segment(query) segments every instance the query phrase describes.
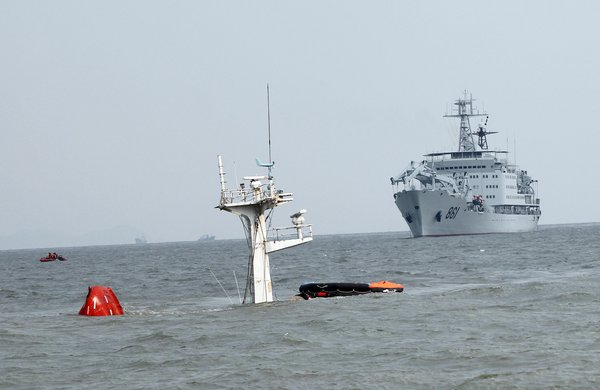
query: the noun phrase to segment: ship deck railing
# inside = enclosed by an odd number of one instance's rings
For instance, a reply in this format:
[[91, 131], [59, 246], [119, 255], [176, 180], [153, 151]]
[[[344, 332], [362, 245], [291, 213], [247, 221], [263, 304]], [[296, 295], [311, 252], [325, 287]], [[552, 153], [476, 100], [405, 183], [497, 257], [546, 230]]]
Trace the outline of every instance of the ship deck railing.
[[263, 185], [257, 190], [244, 188], [231, 190], [232, 189], [226, 189], [221, 192], [221, 205], [234, 204], [252, 204], [269, 199], [290, 200], [289, 198], [292, 194], [274, 191], [272, 192], [268, 185]]
[[267, 232], [268, 241], [282, 241], [299, 238], [308, 239], [313, 237], [312, 224], [303, 224], [301, 225], [284, 227], [272, 228]]
[[523, 215], [540, 215], [541, 212], [538, 206], [532, 205], [494, 205], [494, 212], [497, 214]]
[[473, 159], [483, 161], [496, 161], [500, 162], [504, 164], [508, 164], [507, 158], [500, 155], [502, 153], [507, 153], [503, 151], [479, 151], [477, 152], [457, 152], [437, 153], [433, 153], [426, 155], [428, 161], [434, 163], [451, 162], [455, 162], [458, 160], [471, 160]]

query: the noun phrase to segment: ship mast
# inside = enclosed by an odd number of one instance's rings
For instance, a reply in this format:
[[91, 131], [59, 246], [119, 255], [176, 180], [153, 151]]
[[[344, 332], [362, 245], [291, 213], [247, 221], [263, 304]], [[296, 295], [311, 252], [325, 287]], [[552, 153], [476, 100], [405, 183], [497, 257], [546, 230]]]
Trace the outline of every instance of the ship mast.
[[[475, 108], [473, 106], [473, 100], [472, 95], [467, 96], [467, 92], [465, 89], [464, 94], [464, 98], [456, 100], [454, 104], [457, 106], [455, 114], [448, 114], [443, 116], [445, 117], [460, 118], [460, 130], [458, 152], [471, 152], [476, 150], [474, 139], [470, 124], [470, 117], [481, 116], [485, 116], [488, 114], [481, 113]], [[484, 142], [480, 139], [480, 145]], [[483, 136], [485, 139], [485, 132], [483, 132]], [[485, 141], [485, 145], [487, 145], [487, 141]]]
[[293, 194], [284, 192], [276, 189], [272, 169], [274, 165], [271, 153], [269, 89], [267, 84], [267, 102], [269, 138], [269, 163], [262, 163], [257, 158], [257, 166], [268, 169], [268, 175], [245, 176], [244, 180], [248, 183], [241, 183], [239, 188], [233, 189], [227, 189], [222, 158], [218, 155], [218, 164], [221, 194], [218, 208], [238, 216], [242, 223], [249, 248], [248, 271], [243, 303], [259, 303], [272, 302], [274, 299], [271, 279], [269, 254], [290, 247], [303, 244], [313, 240], [312, 225], [304, 223], [305, 209], [291, 215], [292, 226], [281, 228], [267, 229], [268, 223], [272, 215], [271, 211], [276, 207], [293, 201]]
[[269, 86], [268, 82], [266, 87], [267, 93], [267, 110], [268, 132], [268, 155], [269, 159], [268, 164], [268, 169], [269, 177], [273, 177], [271, 171], [274, 164], [272, 160], [271, 147], [271, 126], [270, 105], [270, 99]]

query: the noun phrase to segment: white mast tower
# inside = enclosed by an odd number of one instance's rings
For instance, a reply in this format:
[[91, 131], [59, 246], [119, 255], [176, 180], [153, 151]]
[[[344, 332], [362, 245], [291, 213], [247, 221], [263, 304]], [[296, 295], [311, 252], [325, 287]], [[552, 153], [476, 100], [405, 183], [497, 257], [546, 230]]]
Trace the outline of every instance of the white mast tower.
[[478, 133], [471, 132], [470, 117], [481, 116], [487, 116], [487, 114], [479, 112], [473, 105], [474, 100], [471, 94], [468, 98], [466, 89], [464, 92], [464, 99], [459, 99], [455, 101], [454, 105], [457, 105], [456, 114], [448, 114], [443, 116], [445, 117], [460, 118], [460, 131], [458, 152], [469, 152], [476, 151], [473, 135], [479, 135], [479, 144], [482, 149], [487, 149], [487, 145], [486, 134], [491, 134], [494, 132], [487, 132], [484, 126], [480, 124]]
[[[268, 111], [269, 131], [269, 163], [261, 163], [257, 158], [257, 165], [268, 168], [268, 176], [247, 176], [242, 179], [249, 182], [249, 189], [244, 182], [236, 189], [227, 189], [224, 170], [221, 156], [218, 156], [218, 161], [221, 190], [220, 204], [216, 207], [239, 216], [244, 228], [250, 252], [249, 256], [247, 282], [244, 294], [243, 303], [261, 303], [274, 301], [273, 294], [269, 260], [269, 254], [276, 251], [312, 241], [312, 225], [305, 225], [303, 215], [307, 210], [302, 210], [290, 216], [294, 225], [290, 227], [267, 229], [267, 222], [271, 216], [272, 209], [278, 206], [292, 201], [293, 193], [286, 193], [276, 189], [271, 171], [274, 163], [271, 159], [270, 136], [270, 111]], [[269, 89], [267, 84], [267, 98], [269, 95]]]

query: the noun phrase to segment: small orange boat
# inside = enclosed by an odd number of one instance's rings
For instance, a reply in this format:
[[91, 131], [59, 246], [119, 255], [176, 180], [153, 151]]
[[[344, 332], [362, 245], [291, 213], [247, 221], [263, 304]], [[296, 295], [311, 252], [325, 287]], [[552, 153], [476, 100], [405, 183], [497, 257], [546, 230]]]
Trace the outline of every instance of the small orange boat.
[[50, 262], [58, 260], [61, 261], [66, 261], [67, 259], [67, 258], [61, 255], [56, 255], [52, 254], [45, 257], [40, 258], [39, 261], [42, 262]]

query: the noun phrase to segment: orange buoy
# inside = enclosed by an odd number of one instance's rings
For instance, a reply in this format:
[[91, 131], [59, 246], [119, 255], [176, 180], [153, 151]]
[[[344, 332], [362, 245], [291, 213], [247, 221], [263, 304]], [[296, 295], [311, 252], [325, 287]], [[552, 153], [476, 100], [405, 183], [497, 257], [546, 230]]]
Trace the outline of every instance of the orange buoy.
[[86, 299], [84, 304], [79, 312], [79, 315], [94, 316], [99, 316], [122, 315], [123, 311], [122, 307], [117, 297], [110, 287], [102, 286], [90, 286]]
[[382, 280], [382, 281], [370, 283], [369, 287], [372, 292], [401, 292], [404, 290], [404, 286], [401, 284], [399, 284], [392, 282]]

